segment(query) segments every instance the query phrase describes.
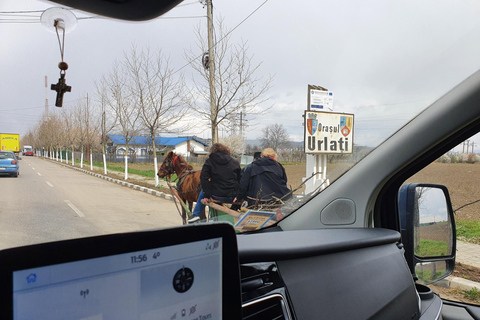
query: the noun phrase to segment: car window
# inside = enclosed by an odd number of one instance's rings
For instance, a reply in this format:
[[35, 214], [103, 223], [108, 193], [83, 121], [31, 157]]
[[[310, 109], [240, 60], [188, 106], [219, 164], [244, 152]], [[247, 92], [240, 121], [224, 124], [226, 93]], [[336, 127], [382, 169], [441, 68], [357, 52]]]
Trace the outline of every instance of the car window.
[[480, 301], [478, 290], [480, 279], [480, 265], [476, 258], [480, 251], [480, 239], [478, 231], [479, 226], [478, 213], [480, 200], [477, 185], [479, 173], [480, 157], [476, 152], [476, 142], [478, 134], [464, 141], [410, 178], [406, 183], [430, 183], [443, 185], [448, 188], [455, 218], [457, 240], [455, 269], [452, 275], [443, 280], [429, 285], [435, 292], [439, 293], [442, 298], [479, 305]]
[[[185, 197], [199, 192], [198, 179], [192, 189], [176, 191], [194, 176], [166, 171], [180, 163], [182, 168], [201, 171], [215, 142], [225, 144], [241, 169], [250, 174], [255, 153], [270, 148], [275, 152], [276, 172], [291, 193], [272, 190], [252, 179], [246, 184], [252, 193], [245, 192], [236, 215], [223, 217], [216, 211], [205, 214], [237, 224], [244, 218], [240, 232], [269, 227], [288, 216], [326, 188], [416, 115], [478, 69], [480, 27], [477, 20], [480, 5], [474, 2], [459, 3], [450, 1], [439, 7], [435, 1], [399, 3], [395, 1], [303, 3], [293, 6], [285, 1], [214, 2], [212, 37], [208, 37], [206, 5], [199, 1], [184, 2], [161, 17], [136, 24], [95, 15], [44, 1], [22, 1], [6, 0], [1, 5], [0, 33], [4, 42], [0, 62], [2, 72], [0, 134], [20, 134], [16, 153], [25, 146], [32, 146], [35, 157], [23, 157], [21, 181], [35, 178], [52, 190], [72, 190], [55, 200], [46, 194], [26, 209], [32, 214], [47, 205], [43, 200], [58, 204], [58, 212], [71, 212], [89, 222], [62, 235], [56, 230], [40, 233], [37, 238], [22, 238], [16, 243], [5, 241], [4, 246], [99, 234], [184, 224], [193, 212]], [[140, 194], [115, 197], [115, 193], [100, 187], [96, 193], [102, 200], [89, 200], [94, 182], [78, 182], [73, 178], [61, 179], [63, 175], [45, 165], [57, 164], [59, 169], [77, 169], [111, 179], [157, 195], [158, 208], [140, 208]], [[99, 208], [112, 208], [113, 212], [99, 216]], [[161, 207], [170, 216], [156, 220]], [[473, 137], [470, 145], [473, 154], [477, 148]], [[119, 198], [131, 200], [119, 206]], [[229, 202], [240, 194], [230, 193]], [[45, 226], [40, 223], [34, 226], [41, 231]], [[274, 178], [273, 187], [281, 184]], [[249, 211], [252, 219], [245, 219]]]
[[2, 152], [4, 153], [0, 153], [0, 159], [15, 159], [15, 157], [13, 153], [8, 153]]

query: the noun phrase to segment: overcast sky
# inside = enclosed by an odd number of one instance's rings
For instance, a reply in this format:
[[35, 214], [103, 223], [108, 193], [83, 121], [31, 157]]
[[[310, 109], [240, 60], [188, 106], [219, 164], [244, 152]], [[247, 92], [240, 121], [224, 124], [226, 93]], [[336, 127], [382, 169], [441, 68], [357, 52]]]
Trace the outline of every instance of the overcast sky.
[[[293, 140], [303, 141], [303, 113], [307, 106], [307, 84], [323, 86], [334, 93], [334, 111], [355, 114], [355, 144], [375, 146], [421, 110], [464, 79], [480, 68], [480, 2], [474, 0], [452, 1], [427, 0], [417, 1], [321, 1], [254, 0], [236, 1], [214, 0], [214, 17], [222, 16], [228, 28], [238, 27], [232, 32], [232, 42], [248, 41], [249, 52], [260, 65], [257, 76], [274, 76], [273, 88], [267, 93], [270, 98], [263, 107], [273, 106], [266, 115], [248, 120], [247, 138], [255, 139], [261, 136], [261, 130], [268, 124], [279, 123], [284, 125]], [[110, 70], [114, 61], [122, 59], [124, 51], [134, 44], [141, 47], [161, 48], [165, 54], [170, 56], [172, 67], [181, 69], [187, 62], [184, 57], [185, 50], [196, 47], [195, 26], [206, 26], [206, 9], [198, 1], [186, 0], [161, 18], [139, 24], [100, 18], [84, 19], [94, 15], [76, 10], [71, 11], [79, 18], [76, 28], [65, 37], [65, 60], [69, 65], [66, 78], [73, 91], [65, 94], [65, 108], [86, 94], [93, 95], [95, 81]], [[51, 2], [32, 0], [1, 0], [0, 5], [0, 132], [24, 133], [37, 123], [45, 109], [45, 88], [44, 77], [48, 76], [48, 86], [58, 80], [60, 55], [57, 37], [40, 24], [41, 10], [59, 6]], [[188, 133], [209, 139], [210, 131], [206, 123], [192, 122], [197, 125]], [[54, 109], [55, 92], [47, 90], [50, 111]], [[192, 78], [193, 70], [188, 66], [182, 69], [187, 80]], [[242, 23], [254, 10], [258, 10]]]

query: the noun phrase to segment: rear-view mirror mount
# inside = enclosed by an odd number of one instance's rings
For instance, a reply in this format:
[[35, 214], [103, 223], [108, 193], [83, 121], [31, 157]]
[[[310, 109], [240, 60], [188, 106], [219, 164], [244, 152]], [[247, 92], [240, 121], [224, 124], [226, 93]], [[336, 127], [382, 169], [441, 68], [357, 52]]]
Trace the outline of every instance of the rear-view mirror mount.
[[112, 18], [133, 21], [143, 21], [153, 19], [167, 12], [184, 0], [117, 0], [113, 1], [109, 0], [49, 0], [52, 2], [56, 3], [88, 12]]

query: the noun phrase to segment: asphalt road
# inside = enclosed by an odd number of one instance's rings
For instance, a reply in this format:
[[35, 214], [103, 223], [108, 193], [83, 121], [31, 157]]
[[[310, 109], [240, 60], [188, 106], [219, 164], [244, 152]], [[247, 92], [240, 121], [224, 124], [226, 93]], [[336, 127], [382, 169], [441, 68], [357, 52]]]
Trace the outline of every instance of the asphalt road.
[[23, 157], [20, 161], [20, 174], [19, 178], [0, 176], [0, 249], [23, 245], [105, 234], [160, 228], [181, 225], [181, 220], [173, 202], [138, 191], [85, 174], [36, 157]]

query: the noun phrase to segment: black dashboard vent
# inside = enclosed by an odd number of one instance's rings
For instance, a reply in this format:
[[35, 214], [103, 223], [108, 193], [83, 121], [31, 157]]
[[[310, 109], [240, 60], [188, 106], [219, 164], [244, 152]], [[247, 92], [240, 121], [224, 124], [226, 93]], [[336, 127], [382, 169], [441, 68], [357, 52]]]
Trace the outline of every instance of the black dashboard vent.
[[289, 320], [290, 318], [287, 314], [284, 301], [282, 296], [276, 294], [271, 296], [265, 297], [248, 303], [244, 305], [242, 309], [243, 313], [243, 320]]

